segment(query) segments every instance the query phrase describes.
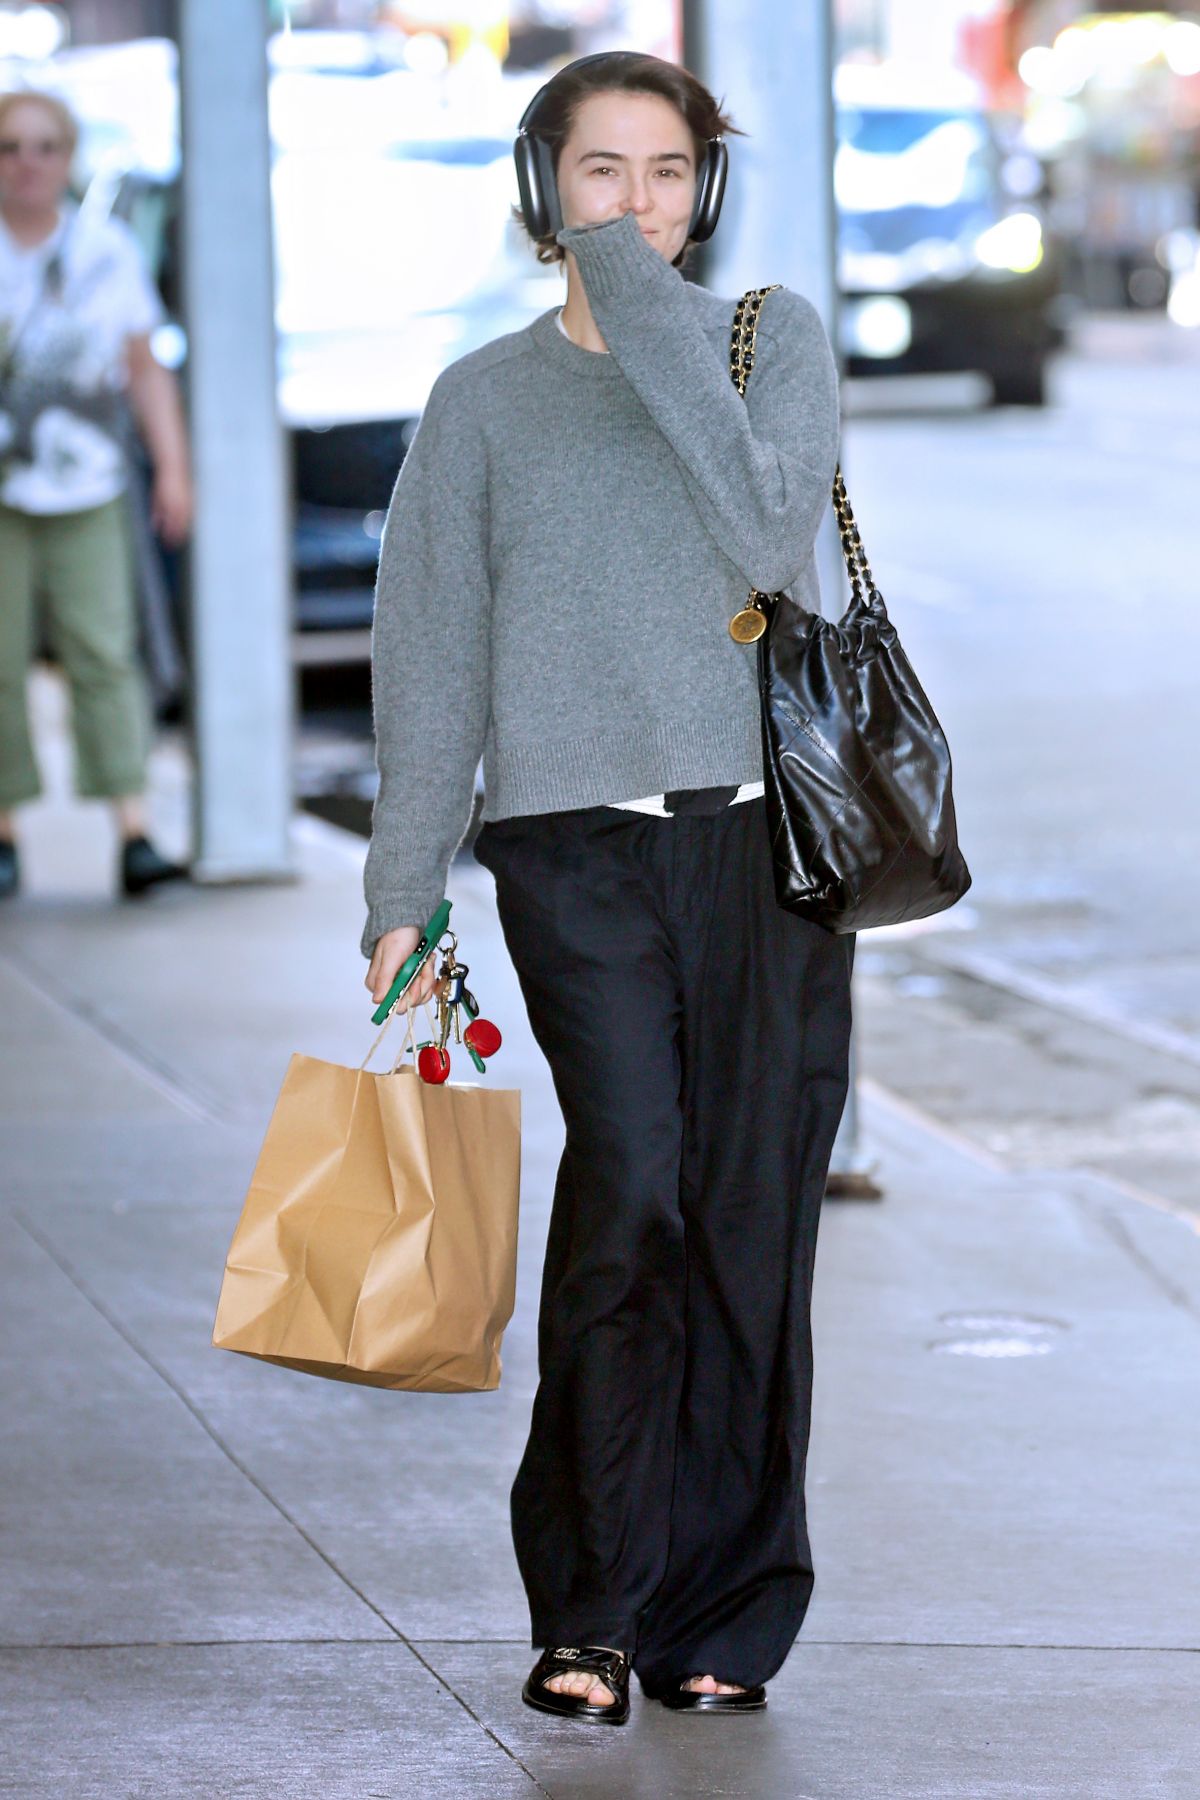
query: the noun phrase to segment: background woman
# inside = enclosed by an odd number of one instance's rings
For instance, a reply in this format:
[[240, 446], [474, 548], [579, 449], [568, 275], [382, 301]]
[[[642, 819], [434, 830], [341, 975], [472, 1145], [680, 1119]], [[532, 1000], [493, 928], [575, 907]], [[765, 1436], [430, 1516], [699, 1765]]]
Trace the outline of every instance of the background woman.
[[373, 653], [380, 786], [366, 871], [368, 986], [379, 1000], [443, 893], [448, 864], [466, 826], [481, 753], [487, 801], [475, 855], [495, 874], [501, 924], [567, 1125], [543, 1275], [537, 1391], [529, 1440], [512, 1492], [512, 1527], [540, 1657], [523, 1690], [530, 1705], [615, 1724], [627, 1718], [629, 1669], [666, 1706], [710, 1710], [758, 1709], [800, 1626], [813, 1585], [803, 1499], [811, 1388], [809, 1309], [819, 1205], [847, 1081], [851, 944], [781, 911], [774, 900], [765, 818], [754, 652], [732, 642], [727, 625], [750, 588], [795, 591], [818, 607], [813, 541], [830, 492], [838, 445], [837, 376], [812, 305], [786, 288], [768, 296], [745, 402], [728, 375], [733, 303], [681, 278], [708, 141], [732, 128], [711, 94], [689, 73], [652, 57], [616, 52], [569, 66], [544, 89], [529, 127], [550, 147], [564, 226], [538, 241], [539, 257], [566, 261], [565, 306], [459, 360], [439, 376], [393, 494], [382, 542]]
[[130, 230], [118, 219], [93, 217], [67, 196], [78, 126], [57, 96], [23, 90], [0, 96], [0, 897], [16, 892], [20, 879], [12, 809], [41, 792], [27, 712], [26, 677], [37, 644], [38, 602], [44, 605], [49, 638], [70, 686], [78, 794], [111, 799], [121, 840], [119, 883], [127, 896], [188, 871], [163, 857], [148, 839], [143, 795], [151, 724], [150, 709], [136, 650], [136, 607], [125, 499], [126, 473], [117, 409], [125, 389], [153, 462], [152, 523], [168, 546], [182, 543], [190, 526], [192, 500], [185, 430], [176, 382], [151, 354], [149, 336], [166, 315]]

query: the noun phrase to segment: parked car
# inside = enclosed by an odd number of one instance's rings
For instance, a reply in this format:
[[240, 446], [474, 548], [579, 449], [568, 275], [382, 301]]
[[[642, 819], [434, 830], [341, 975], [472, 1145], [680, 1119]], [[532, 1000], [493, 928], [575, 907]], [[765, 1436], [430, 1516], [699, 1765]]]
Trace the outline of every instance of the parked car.
[[995, 126], [972, 82], [952, 76], [930, 80], [882, 66], [844, 65], [837, 71], [835, 181], [839, 223], [838, 253], [842, 348], [850, 374], [977, 371], [988, 377], [996, 404], [1043, 405], [1047, 358], [1062, 338], [1053, 307], [1060, 285], [1060, 261], [1035, 203], [1013, 195], [1005, 181], [1005, 158]]

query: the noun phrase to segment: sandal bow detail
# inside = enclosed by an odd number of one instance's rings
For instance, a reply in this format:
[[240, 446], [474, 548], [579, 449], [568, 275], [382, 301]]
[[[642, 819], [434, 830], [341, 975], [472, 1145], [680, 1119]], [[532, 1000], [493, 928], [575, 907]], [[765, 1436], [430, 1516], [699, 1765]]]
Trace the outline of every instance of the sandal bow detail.
[[[598, 1646], [551, 1648], [544, 1650], [528, 1676], [522, 1691], [522, 1699], [533, 1708], [556, 1714], [616, 1725], [624, 1724], [630, 1716], [629, 1692], [630, 1658], [623, 1653]], [[610, 1704], [593, 1704], [585, 1696], [550, 1690], [544, 1683], [555, 1676], [580, 1672], [595, 1675], [615, 1696]]]

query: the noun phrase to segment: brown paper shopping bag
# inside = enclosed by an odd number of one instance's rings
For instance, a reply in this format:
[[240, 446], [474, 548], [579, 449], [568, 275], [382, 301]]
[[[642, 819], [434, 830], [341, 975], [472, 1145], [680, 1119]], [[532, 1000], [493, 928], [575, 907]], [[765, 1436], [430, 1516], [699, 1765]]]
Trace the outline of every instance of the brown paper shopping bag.
[[228, 1255], [212, 1341], [215, 1345], [317, 1375], [390, 1388], [458, 1392], [494, 1389], [500, 1380], [500, 1342], [514, 1305], [520, 1154], [520, 1092], [469, 1084], [428, 1085], [407, 1065], [382, 1074], [366, 1070], [371, 1053], [358, 1070], [296, 1053], [290, 1061]]

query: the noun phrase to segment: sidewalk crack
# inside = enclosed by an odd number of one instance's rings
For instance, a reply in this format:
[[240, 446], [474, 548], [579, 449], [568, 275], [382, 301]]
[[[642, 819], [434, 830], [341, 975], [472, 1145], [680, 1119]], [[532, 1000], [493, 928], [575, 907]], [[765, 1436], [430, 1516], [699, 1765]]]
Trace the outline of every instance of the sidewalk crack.
[[1195, 1322], [1200, 1322], [1200, 1315], [1189, 1293], [1170, 1279], [1140, 1247], [1132, 1237], [1125, 1222], [1116, 1212], [1101, 1201], [1077, 1195], [1076, 1202], [1085, 1208], [1100, 1226], [1164, 1297], [1190, 1317]]

